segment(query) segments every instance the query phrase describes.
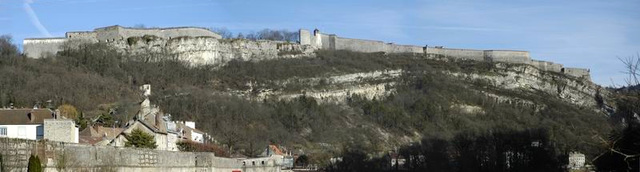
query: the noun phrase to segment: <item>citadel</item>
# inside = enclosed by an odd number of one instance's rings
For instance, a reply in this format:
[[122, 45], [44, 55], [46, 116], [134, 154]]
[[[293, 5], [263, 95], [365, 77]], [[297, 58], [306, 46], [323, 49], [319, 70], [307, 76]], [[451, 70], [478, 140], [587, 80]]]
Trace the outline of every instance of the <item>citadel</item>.
[[299, 29], [299, 42], [291, 42], [263, 40], [222, 39], [220, 35], [205, 28], [195, 27], [149, 28], [132, 28], [115, 25], [101, 28], [97, 28], [92, 31], [66, 32], [65, 37], [53, 38], [28, 38], [23, 41], [24, 53], [31, 58], [39, 58], [54, 54], [63, 49], [67, 45], [72, 45], [80, 43], [96, 43], [100, 42], [107, 43], [124, 52], [131, 53], [161, 52], [170, 54], [176, 59], [188, 61], [195, 65], [207, 64], [212, 65], [222, 65], [233, 59], [248, 60], [262, 60], [278, 58], [293, 58], [312, 55], [315, 50], [345, 50], [369, 53], [379, 52], [390, 53], [409, 53], [441, 56], [469, 60], [526, 64], [534, 66], [541, 70], [556, 72], [583, 79], [590, 80], [590, 69], [565, 67], [561, 64], [545, 61], [533, 60], [528, 51], [500, 50], [481, 50], [445, 48], [441, 46], [428, 46], [400, 45], [381, 41], [346, 38], [340, 37], [334, 34], [328, 34], [322, 33], [318, 30], [311, 31], [303, 29]]

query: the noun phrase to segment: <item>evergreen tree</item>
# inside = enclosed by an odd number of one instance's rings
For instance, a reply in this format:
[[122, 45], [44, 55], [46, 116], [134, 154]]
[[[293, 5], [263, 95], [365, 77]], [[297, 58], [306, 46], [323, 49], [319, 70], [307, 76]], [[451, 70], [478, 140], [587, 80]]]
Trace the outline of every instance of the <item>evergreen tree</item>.
[[37, 156], [31, 155], [28, 162], [28, 172], [41, 172], [43, 171], [39, 158]]
[[130, 134], [126, 135], [125, 136], [127, 140], [125, 143], [126, 148], [127, 147], [148, 148], [155, 149], [157, 146], [153, 135], [146, 133], [143, 131], [139, 129], [134, 129]]

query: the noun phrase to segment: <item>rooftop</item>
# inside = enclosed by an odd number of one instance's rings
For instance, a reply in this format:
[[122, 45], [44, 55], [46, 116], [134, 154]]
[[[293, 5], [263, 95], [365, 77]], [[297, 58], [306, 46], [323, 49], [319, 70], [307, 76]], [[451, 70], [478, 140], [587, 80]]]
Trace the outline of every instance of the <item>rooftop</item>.
[[28, 125], [43, 124], [45, 119], [54, 119], [54, 112], [48, 109], [0, 109], [0, 125]]

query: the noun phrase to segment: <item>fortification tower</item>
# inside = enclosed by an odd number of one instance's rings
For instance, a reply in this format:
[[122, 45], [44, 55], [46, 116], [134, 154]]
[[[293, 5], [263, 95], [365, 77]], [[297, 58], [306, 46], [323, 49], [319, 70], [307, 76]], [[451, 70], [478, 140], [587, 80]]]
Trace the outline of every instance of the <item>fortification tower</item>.
[[314, 42], [312, 46], [320, 48], [322, 48], [322, 40], [321, 36], [322, 38], [320, 31], [316, 28], [313, 33], [313, 37], [312, 41]]

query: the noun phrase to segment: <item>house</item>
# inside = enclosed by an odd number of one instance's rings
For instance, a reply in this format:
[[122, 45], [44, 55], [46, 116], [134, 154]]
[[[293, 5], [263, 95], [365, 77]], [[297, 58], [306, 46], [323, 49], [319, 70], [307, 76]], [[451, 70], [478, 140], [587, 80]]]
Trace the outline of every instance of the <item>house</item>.
[[97, 126], [92, 126], [88, 127], [79, 133], [79, 143], [83, 144], [98, 145], [108, 145], [110, 141], [116, 138], [124, 129], [122, 128], [116, 128], [99, 126], [95, 125]]
[[393, 152], [392, 151], [389, 155], [390, 159], [390, 163], [391, 167], [395, 169], [396, 168], [403, 168], [406, 161], [405, 157], [397, 153]]
[[571, 152], [569, 155], [568, 159], [569, 163], [568, 164], [568, 168], [576, 170], [585, 167], [585, 161], [586, 163], [585, 155], [581, 153], [575, 152]]
[[270, 157], [275, 160], [277, 160], [276, 162], [281, 165], [282, 165], [283, 168], [288, 169], [293, 168], [294, 166], [295, 157], [291, 155], [291, 152], [287, 153], [286, 154], [287, 151], [283, 148], [276, 145], [270, 144], [272, 145], [268, 145], [264, 152], [259, 155], [262, 157]]
[[189, 121], [177, 121], [176, 123], [175, 121], [176, 129], [179, 133], [180, 136], [185, 140], [191, 141], [199, 143], [204, 143], [205, 139], [204, 137], [206, 133], [195, 128], [195, 122]]
[[40, 140], [44, 138], [44, 119], [53, 119], [55, 115], [54, 111], [47, 109], [0, 109], [0, 137], [16, 138], [34, 140]]
[[[152, 104], [148, 98], [151, 94], [151, 88], [149, 84], [141, 86], [141, 89], [145, 98], [140, 104], [140, 109], [133, 119], [126, 123], [125, 127], [117, 134], [113, 138], [109, 137], [107, 139], [107, 145], [110, 145], [118, 147], [124, 147], [127, 141], [126, 136], [136, 129], [142, 130], [142, 131], [154, 136], [157, 151], [158, 150], [180, 151], [178, 149], [177, 143], [187, 140], [199, 143], [203, 143], [207, 140], [210, 140], [207, 134], [195, 128], [195, 122], [188, 121], [176, 122], [171, 120], [170, 114], [166, 114], [161, 111], [158, 106]], [[86, 141], [91, 142], [91, 139]]]
[[78, 129], [73, 120], [69, 119], [63, 119], [63, 117], [58, 118], [55, 112], [49, 109], [41, 109], [35, 108], [33, 109], [0, 109], [0, 137], [17, 138], [21, 139], [38, 140], [44, 139], [54, 141], [74, 143], [78, 143]]

